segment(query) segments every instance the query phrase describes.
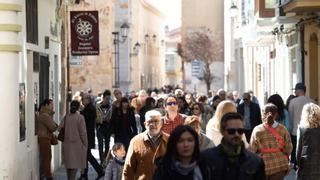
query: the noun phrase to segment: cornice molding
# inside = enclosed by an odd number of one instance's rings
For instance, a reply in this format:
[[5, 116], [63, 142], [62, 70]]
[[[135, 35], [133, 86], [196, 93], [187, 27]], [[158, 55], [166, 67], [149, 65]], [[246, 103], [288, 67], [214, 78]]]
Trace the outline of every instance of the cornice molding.
[[0, 24], [0, 31], [7, 31], [16, 32], [20, 32], [22, 31], [22, 27], [21, 25], [13, 24]]
[[22, 47], [19, 45], [15, 45], [3, 44], [1, 45], [0, 46], [0, 52], [17, 52], [17, 53], [22, 51]]
[[22, 10], [22, 6], [18, 4], [10, 3], [0, 3], [0, 11], [12, 11], [21, 12]]

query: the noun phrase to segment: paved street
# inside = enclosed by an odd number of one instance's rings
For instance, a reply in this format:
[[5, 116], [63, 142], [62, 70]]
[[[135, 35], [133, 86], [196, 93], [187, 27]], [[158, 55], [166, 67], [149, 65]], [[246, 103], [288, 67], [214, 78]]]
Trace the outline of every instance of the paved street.
[[[60, 167], [55, 173], [54, 171], [54, 180], [67, 180], [67, 178], [66, 169], [64, 167]], [[88, 180], [89, 179], [90, 180], [95, 180], [95, 179], [97, 176], [97, 174], [93, 168], [90, 164], [89, 162]], [[99, 154], [97, 149], [96, 149], [92, 150], [92, 152], [93, 156], [97, 159], [99, 158]], [[80, 177], [80, 173], [78, 170], [77, 177], [78, 178]], [[102, 179], [104, 178], [99, 178]]]
[[[57, 180], [67, 180], [67, 178], [66, 171], [64, 167], [60, 167], [54, 174], [54, 179]], [[89, 180], [94, 180], [97, 176], [97, 175], [95, 171], [89, 162], [89, 169], [88, 176]], [[295, 180], [295, 171], [293, 170], [291, 170], [289, 174], [285, 179], [286, 180]], [[99, 156], [98, 151], [99, 150], [95, 149], [93, 151], [92, 149], [92, 154], [98, 159]], [[77, 177], [80, 177], [80, 172], [78, 172]], [[104, 178], [99, 178], [102, 179]]]

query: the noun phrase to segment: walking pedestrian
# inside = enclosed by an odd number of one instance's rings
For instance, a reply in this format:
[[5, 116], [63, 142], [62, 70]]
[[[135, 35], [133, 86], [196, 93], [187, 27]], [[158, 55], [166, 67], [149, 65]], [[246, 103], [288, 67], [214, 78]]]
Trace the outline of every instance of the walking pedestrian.
[[197, 133], [199, 138], [199, 145], [200, 151], [202, 151], [209, 148], [214, 147], [214, 145], [211, 139], [209, 139], [206, 135], [202, 133], [201, 123], [199, 117], [194, 115], [192, 116], [187, 117], [184, 123], [184, 125], [188, 125], [194, 129]]
[[318, 180], [320, 176], [320, 146], [319, 142], [320, 136], [320, 107], [313, 103], [309, 103], [303, 106], [301, 120], [298, 127], [297, 136], [297, 163], [298, 167], [297, 174], [297, 180]]
[[46, 99], [41, 103], [40, 108], [39, 116], [37, 121], [38, 133], [38, 140], [40, 153], [42, 157], [44, 166], [45, 174], [47, 180], [51, 180], [53, 179], [53, 175], [51, 169], [51, 161], [52, 157], [51, 150], [51, 140], [53, 137], [53, 133], [58, 127], [58, 126], [53, 120], [53, 116], [54, 112], [53, 109], [54, 105], [52, 99]]
[[262, 115], [263, 123], [255, 127], [252, 133], [250, 144], [250, 150], [255, 153], [258, 153], [262, 158], [264, 162], [265, 166], [266, 180], [283, 180], [286, 175], [289, 171], [289, 156], [292, 150], [292, 145], [290, 135], [285, 126], [274, 120], [277, 118], [277, 108], [274, 104], [268, 103], [263, 107], [262, 111]]
[[111, 120], [111, 128], [112, 128], [111, 132], [114, 136], [114, 142], [120, 142], [124, 144], [126, 150], [127, 150], [131, 139], [137, 134], [137, 129], [136, 125], [134, 108], [131, 107], [128, 98], [124, 97], [122, 97], [120, 103], [120, 107], [113, 110]]
[[295, 85], [294, 92], [296, 96], [296, 97], [291, 100], [290, 102], [288, 112], [289, 110], [289, 116], [291, 124], [290, 127], [292, 127], [291, 132], [290, 131], [293, 146], [293, 150], [294, 149], [291, 154], [291, 162], [294, 169], [296, 170], [296, 155], [295, 148], [296, 150], [297, 131], [297, 127], [299, 123], [301, 118], [301, 114], [303, 106], [308, 103], [313, 102], [313, 100], [305, 96], [306, 90], [306, 86], [302, 83], [298, 83]]
[[[87, 157], [87, 150], [88, 144], [86, 126], [84, 117], [78, 112], [80, 105], [79, 101], [73, 100], [70, 105], [70, 114], [66, 115], [60, 124], [59, 129], [64, 128], [64, 140], [62, 143], [62, 156], [65, 167], [67, 171], [68, 180], [75, 180], [76, 178], [77, 169], [81, 169], [86, 168]], [[89, 94], [87, 98], [90, 98]]]
[[220, 131], [223, 136], [221, 144], [214, 148], [210, 148], [201, 153], [201, 156], [205, 159], [206, 165], [210, 170], [211, 179], [218, 180], [231, 180], [235, 179], [244, 180], [265, 180], [265, 173], [263, 160], [258, 156], [247, 150], [246, 149], [242, 140], [242, 136], [244, 133], [243, 117], [239, 113], [235, 112], [226, 113], [222, 118], [221, 121]]
[[[110, 140], [111, 132], [111, 122], [110, 124], [113, 109], [111, 103], [111, 93], [109, 90], [105, 90], [103, 94], [102, 101], [96, 104], [96, 119], [97, 133], [98, 145], [100, 162], [104, 162], [104, 159], [109, 149]], [[93, 149], [94, 147], [95, 143], [94, 145], [93, 143]], [[90, 120], [93, 118], [89, 118]], [[94, 133], [94, 128], [93, 131]]]
[[273, 95], [272, 95], [268, 98], [267, 103], [271, 103], [277, 106], [277, 110], [276, 121], [280, 123], [286, 127], [289, 132], [291, 131], [289, 116], [289, 114], [286, 108], [285, 107], [283, 100], [280, 95], [276, 94], [275, 94]]
[[178, 110], [177, 97], [173, 95], [169, 95], [166, 99], [165, 102], [165, 106], [166, 114], [164, 118], [164, 121], [162, 129], [165, 133], [170, 134], [173, 129], [179, 125], [182, 125], [184, 122], [185, 116], [184, 116], [178, 112]]
[[124, 160], [126, 153], [124, 145], [121, 143], [115, 143], [112, 148], [109, 152], [107, 156], [106, 161], [107, 167], [106, 167], [104, 180], [121, 180], [122, 178], [123, 169], [124, 163], [125, 160]]
[[[218, 104], [215, 114], [209, 121], [206, 128], [206, 134], [213, 142], [215, 146], [218, 146], [220, 144], [223, 137], [223, 136], [220, 129], [221, 129], [221, 118], [222, 118], [224, 114], [231, 112], [237, 112], [235, 103], [233, 101], [227, 100], [225, 100]], [[248, 147], [249, 146], [246, 138], [245, 135], [242, 135], [242, 139], [245, 145], [245, 147]]]
[[[87, 152], [87, 160], [86, 164], [89, 161], [97, 173], [97, 179], [98, 179], [104, 176], [103, 168], [101, 166], [92, 154], [91, 151], [95, 146], [94, 125], [96, 118], [96, 109], [92, 103], [89, 94], [85, 93], [84, 93], [82, 97], [82, 103], [84, 107], [84, 108], [80, 113], [84, 116], [87, 130], [88, 145]], [[88, 164], [82, 173], [80, 179], [87, 179], [88, 173]]]
[[127, 154], [124, 167], [123, 176], [123, 180], [148, 180], [152, 179], [153, 174], [156, 168], [154, 161], [157, 158], [164, 155], [167, 147], [168, 135], [161, 130], [162, 126], [161, 116], [160, 112], [155, 110], [151, 110], [146, 113], [145, 118], [145, 125], [146, 129], [144, 132], [137, 135], [131, 140]]
[[167, 150], [164, 156], [158, 161], [157, 166], [158, 166], [153, 176], [153, 180], [183, 180], [202, 180], [207, 179], [205, 171], [208, 169], [204, 166], [202, 166], [200, 159], [200, 155], [199, 140], [197, 132], [189, 126], [185, 125], [178, 125], [172, 132], [169, 138]]

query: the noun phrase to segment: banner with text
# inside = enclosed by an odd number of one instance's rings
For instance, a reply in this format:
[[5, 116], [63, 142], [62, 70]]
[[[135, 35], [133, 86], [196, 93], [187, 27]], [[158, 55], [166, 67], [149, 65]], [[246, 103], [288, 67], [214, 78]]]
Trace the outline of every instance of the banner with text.
[[70, 20], [71, 42], [71, 55], [76, 56], [95, 55], [99, 55], [99, 26], [98, 11], [71, 11], [70, 14]]

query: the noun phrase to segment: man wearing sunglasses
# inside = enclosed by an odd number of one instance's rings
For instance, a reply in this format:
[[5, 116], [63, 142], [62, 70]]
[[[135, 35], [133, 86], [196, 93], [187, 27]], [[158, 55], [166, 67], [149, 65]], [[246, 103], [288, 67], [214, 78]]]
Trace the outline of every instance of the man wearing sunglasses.
[[265, 171], [267, 180], [275, 180], [284, 179], [289, 169], [289, 155], [291, 154], [292, 148], [291, 138], [289, 133], [286, 128], [286, 127], [275, 121], [277, 114], [277, 106], [271, 103], [267, 103], [262, 109], [262, 117], [263, 123], [255, 127], [252, 134], [250, 142], [250, 149], [251, 151], [260, 155], [264, 161], [265, 165]]
[[266, 180], [265, 173], [264, 162], [260, 157], [245, 149], [244, 144], [242, 140], [242, 136], [245, 130], [243, 123], [243, 118], [240, 113], [231, 112], [227, 113], [222, 117], [221, 122], [220, 132], [222, 133], [223, 137], [221, 141], [221, 144], [214, 148], [211, 148], [201, 153], [201, 156], [205, 161], [210, 170], [211, 179], [220, 180], [230, 179], [257, 180]]

